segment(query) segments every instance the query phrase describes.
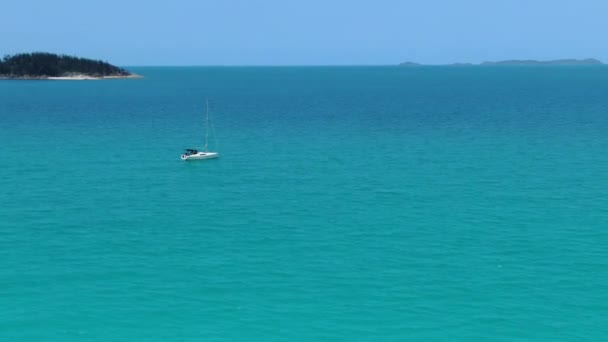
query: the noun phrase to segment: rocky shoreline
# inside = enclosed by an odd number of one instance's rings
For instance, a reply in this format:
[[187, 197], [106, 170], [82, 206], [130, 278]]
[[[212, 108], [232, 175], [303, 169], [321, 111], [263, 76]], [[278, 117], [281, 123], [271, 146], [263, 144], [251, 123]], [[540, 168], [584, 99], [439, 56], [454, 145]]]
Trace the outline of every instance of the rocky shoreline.
[[73, 75], [59, 76], [48, 76], [44, 75], [36, 76], [20, 76], [0, 75], [0, 80], [96, 80], [119, 79], [134, 79], [143, 78], [143, 76], [137, 74], [121, 75], [95, 76], [93, 75], [79, 74], [71, 74]]

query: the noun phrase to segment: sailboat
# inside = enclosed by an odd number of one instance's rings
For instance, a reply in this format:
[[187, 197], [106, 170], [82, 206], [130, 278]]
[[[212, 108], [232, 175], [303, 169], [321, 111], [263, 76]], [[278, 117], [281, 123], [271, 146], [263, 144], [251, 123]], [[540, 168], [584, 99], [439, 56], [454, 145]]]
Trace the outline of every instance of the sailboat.
[[196, 149], [186, 149], [185, 152], [181, 155], [181, 159], [185, 161], [190, 160], [200, 160], [218, 158], [220, 153], [216, 152], [212, 152], [208, 150], [209, 143], [209, 102], [207, 99], [206, 104], [206, 109], [205, 132], [205, 142], [204, 151], [199, 151]]

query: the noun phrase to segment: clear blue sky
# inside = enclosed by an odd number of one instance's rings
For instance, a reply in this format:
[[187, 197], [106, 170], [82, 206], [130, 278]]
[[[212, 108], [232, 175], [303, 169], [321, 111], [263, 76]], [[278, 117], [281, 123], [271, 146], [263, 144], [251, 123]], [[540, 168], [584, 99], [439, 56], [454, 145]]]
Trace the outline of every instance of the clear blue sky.
[[103, 59], [121, 65], [331, 65], [395, 64], [405, 60], [433, 64], [467, 61], [474, 62], [515, 58], [549, 59], [570, 57], [574, 58], [595, 57], [608, 63], [608, 0], [376, 0], [372, 1], [314, 0], [151, 0], [147, 1], [111, 0], [9, 0], [3, 1], [0, 19], [0, 54], [28, 51], [49, 51]]

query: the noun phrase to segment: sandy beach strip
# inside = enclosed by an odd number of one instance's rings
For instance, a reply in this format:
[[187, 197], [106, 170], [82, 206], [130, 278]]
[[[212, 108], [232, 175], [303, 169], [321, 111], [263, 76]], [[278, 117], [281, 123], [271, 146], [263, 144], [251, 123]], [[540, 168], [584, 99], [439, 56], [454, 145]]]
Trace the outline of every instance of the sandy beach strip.
[[92, 80], [115, 79], [123, 79], [138, 78], [142, 78], [143, 76], [135, 74], [128, 75], [124, 76], [104, 76], [98, 77], [86, 75], [82, 75], [81, 74], [77, 75], [66, 76], [54, 77], [47, 77], [43, 79], [52, 80]]
[[73, 76], [69, 76], [53, 77], [48, 77], [44, 79], [51, 80], [98, 80], [102, 79], [99, 77], [95, 77], [83, 75], [77, 75]]

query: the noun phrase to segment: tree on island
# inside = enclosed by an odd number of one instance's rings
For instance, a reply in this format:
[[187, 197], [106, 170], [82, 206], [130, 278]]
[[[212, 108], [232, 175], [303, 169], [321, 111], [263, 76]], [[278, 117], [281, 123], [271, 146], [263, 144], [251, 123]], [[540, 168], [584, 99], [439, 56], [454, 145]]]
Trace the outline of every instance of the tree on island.
[[106, 62], [99, 60], [95, 60], [65, 55], [60, 55], [42, 52], [36, 52], [32, 53], [21, 53], [13, 55], [6, 55], [0, 62], [0, 76], [12, 78], [25, 78], [30, 77], [34, 78], [67, 76], [79, 74], [95, 77], [112, 76], [127, 76], [132, 75], [129, 71], [112, 65]]

